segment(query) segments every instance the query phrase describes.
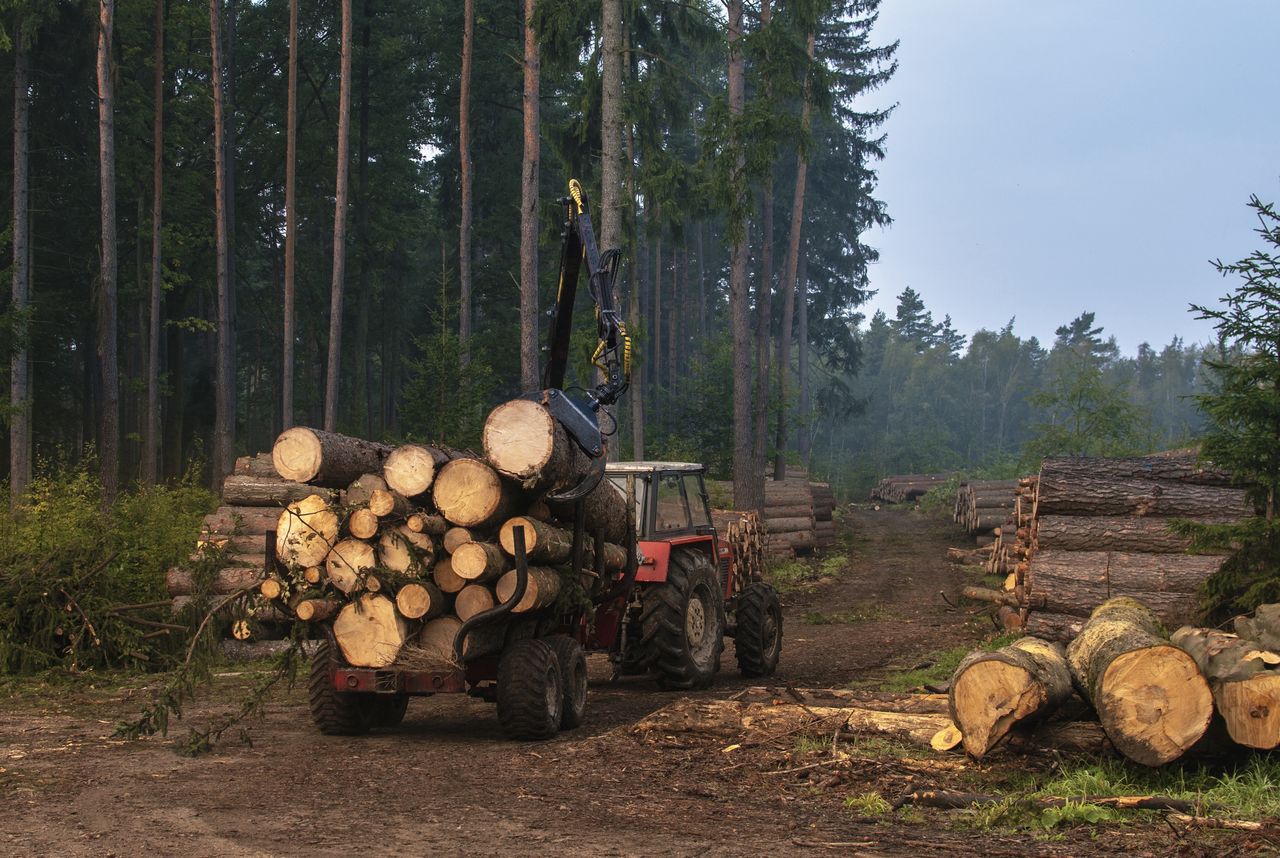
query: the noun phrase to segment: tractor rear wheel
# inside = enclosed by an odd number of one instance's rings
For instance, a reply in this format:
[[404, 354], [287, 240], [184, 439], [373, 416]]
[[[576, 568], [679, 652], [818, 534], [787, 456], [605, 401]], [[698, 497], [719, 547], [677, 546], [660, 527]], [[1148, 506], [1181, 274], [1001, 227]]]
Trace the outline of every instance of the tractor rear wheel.
[[752, 583], [735, 600], [735, 628], [734, 633], [736, 658], [739, 670], [743, 676], [752, 677], [770, 676], [776, 671], [782, 647], [783, 625], [781, 607], [776, 593], [771, 586], [761, 583]]
[[725, 627], [723, 592], [716, 572], [705, 552], [694, 549], [675, 548], [671, 551], [666, 583], [648, 587], [642, 592], [642, 648], [650, 668], [656, 671], [660, 687], [667, 689], [701, 688], [710, 685], [720, 665]]
[[359, 735], [367, 732], [373, 723], [374, 711], [374, 702], [369, 694], [338, 691], [333, 685], [330, 673], [337, 662], [329, 640], [321, 639], [318, 643], [312, 659], [308, 687], [311, 718], [320, 731], [326, 735]]
[[496, 693], [498, 719], [504, 733], [510, 738], [524, 740], [546, 739], [555, 735], [561, 724], [564, 699], [560, 668], [555, 651], [546, 641], [538, 639], [522, 639], [514, 642], [504, 650], [499, 662]]
[[409, 694], [398, 693], [393, 695], [380, 694], [375, 696], [372, 707], [370, 726], [377, 728], [391, 728], [399, 726], [405, 716], [409, 700]]
[[555, 635], [545, 639], [556, 655], [562, 681], [563, 699], [560, 726], [563, 730], [579, 727], [583, 723], [586, 703], [588, 679], [586, 658], [582, 646], [569, 635]]

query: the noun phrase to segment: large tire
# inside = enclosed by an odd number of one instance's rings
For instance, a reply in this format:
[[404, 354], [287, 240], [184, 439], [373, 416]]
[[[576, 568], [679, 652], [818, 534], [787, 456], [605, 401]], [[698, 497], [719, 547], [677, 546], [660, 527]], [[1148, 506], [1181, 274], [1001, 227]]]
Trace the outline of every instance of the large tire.
[[393, 728], [399, 726], [405, 716], [409, 700], [409, 694], [398, 693], [393, 695], [379, 694], [374, 697], [371, 709], [371, 727], [378, 728]]
[[514, 642], [504, 650], [499, 663], [496, 692], [498, 720], [504, 733], [510, 738], [522, 740], [533, 740], [550, 738], [556, 734], [561, 723], [563, 707], [563, 690], [557, 657], [551, 646], [541, 639], [523, 639]]
[[560, 671], [562, 683], [562, 711], [560, 723], [561, 729], [572, 729], [581, 725], [584, 719], [587, 695], [588, 676], [586, 659], [582, 646], [575, 640], [567, 635], [555, 635], [544, 639], [555, 654]]
[[781, 607], [776, 593], [771, 586], [761, 583], [752, 583], [735, 599], [735, 624], [734, 633], [736, 658], [739, 670], [743, 676], [750, 677], [770, 676], [776, 671], [782, 647], [783, 627]]
[[337, 662], [328, 639], [322, 639], [317, 646], [312, 660], [308, 687], [311, 718], [320, 731], [326, 735], [358, 735], [366, 733], [373, 724], [373, 702], [367, 699], [371, 694], [340, 692], [334, 688], [331, 679], [331, 671]]
[[681, 690], [708, 687], [719, 669], [724, 643], [725, 620], [723, 594], [718, 577], [706, 554], [695, 549], [674, 548], [671, 553], [666, 583], [647, 587], [642, 593], [642, 648], [649, 667], [656, 672], [660, 688]]

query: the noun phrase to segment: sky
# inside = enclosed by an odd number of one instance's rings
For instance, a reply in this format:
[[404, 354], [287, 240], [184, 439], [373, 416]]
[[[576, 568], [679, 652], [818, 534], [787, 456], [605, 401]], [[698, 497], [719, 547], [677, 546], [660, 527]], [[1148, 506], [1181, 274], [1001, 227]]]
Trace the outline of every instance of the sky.
[[1054, 329], [1088, 309], [1129, 355], [1144, 341], [1163, 346], [1176, 334], [1191, 342], [1210, 341], [1213, 329], [1187, 311], [1188, 303], [1213, 304], [1233, 286], [1211, 267], [1209, 259], [1237, 260], [1259, 246], [1248, 196], [1280, 201], [1280, 115], [1274, 50], [1280, 33], [1280, 3], [1275, 0], [1072, 0], [883, 0], [877, 31], [881, 43], [900, 39], [898, 72], [888, 85], [867, 98], [866, 106], [898, 105], [885, 126], [888, 154], [879, 167], [879, 193], [895, 223], [864, 238], [882, 254], [869, 276], [878, 293], [864, 310], [894, 312], [896, 294], [912, 286], [939, 322], [947, 313], [961, 332], [1000, 327], [1016, 316], [1015, 331], [1051, 342]]

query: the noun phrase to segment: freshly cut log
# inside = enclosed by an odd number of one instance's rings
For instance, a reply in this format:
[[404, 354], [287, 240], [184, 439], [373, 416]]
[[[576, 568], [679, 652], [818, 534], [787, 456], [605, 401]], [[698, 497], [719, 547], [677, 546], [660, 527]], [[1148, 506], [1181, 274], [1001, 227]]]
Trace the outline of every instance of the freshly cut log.
[[263, 534], [239, 536], [230, 536], [202, 533], [197, 540], [197, 552], [209, 549], [216, 549], [225, 551], [231, 556], [265, 554], [265, 548], [266, 542]]
[[380, 565], [395, 572], [417, 575], [430, 566], [434, 556], [434, 543], [428, 535], [411, 531], [405, 525], [395, 528], [385, 529], [379, 539], [378, 546], [378, 558]]
[[1264, 604], [1257, 607], [1253, 616], [1241, 616], [1236, 618], [1234, 623], [1236, 632], [1242, 637], [1258, 642], [1260, 646], [1273, 651], [1280, 651], [1280, 604]]
[[396, 595], [395, 604], [400, 613], [408, 619], [430, 619], [443, 614], [446, 608], [445, 598], [439, 589], [432, 583], [426, 581], [403, 583]]
[[451, 527], [444, 533], [443, 540], [443, 547], [446, 553], [451, 555], [462, 545], [474, 541], [474, 537], [472, 533], [468, 528], [460, 527]]
[[1054, 477], [1072, 478], [1081, 477], [1117, 481], [1138, 479], [1161, 482], [1172, 482], [1216, 486], [1229, 486], [1234, 483], [1230, 474], [1210, 464], [1200, 463], [1195, 450], [1185, 449], [1145, 456], [1104, 458], [1086, 457], [1054, 457], [1043, 460], [1042, 473], [1046, 470]]
[[[625, 492], [606, 477], [583, 499], [585, 528], [586, 533], [594, 538], [600, 534], [607, 543], [625, 544], [627, 536], [627, 505]], [[555, 516], [565, 521], [573, 521], [573, 503], [553, 503], [548, 500], [548, 505]]]
[[1114, 480], [1102, 477], [1062, 476], [1042, 470], [1038, 486], [1036, 514], [1042, 516], [1055, 514], [1083, 516], [1172, 516], [1197, 519], [1220, 517], [1242, 518], [1252, 515], [1254, 511], [1243, 490], [1183, 483], [1159, 483], [1142, 480]]
[[319, 584], [323, 578], [324, 574], [324, 569], [318, 566], [308, 567], [303, 570], [303, 577], [306, 582], [310, 584]]
[[[221, 595], [233, 593], [243, 590], [248, 591], [257, 588], [263, 577], [262, 568], [233, 567], [218, 570], [210, 584], [209, 593]], [[167, 571], [165, 581], [166, 589], [170, 596], [186, 596], [194, 594], [196, 590], [194, 578], [190, 570], [174, 567]]]
[[375, 490], [386, 490], [386, 484], [382, 477], [376, 474], [363, 474], [352, 481], [342, 494], [342, 503], [347, 506], [363, 506], [367, 505]]
[[433, 536], [444, 536], [448, 528], [448, 524], [442, 516], [425, 513], [413, 513], [406, 518], [406, 525], [412, 532], [423, 533]]
[[335, 588], [344, 593], [352, 593], [377, 565], [373, 546], [364, 540], [349, 538], [338, 542], [326, 557], [325, 564], [328, 580]]
[[488, 587], [478, 584], [469, 583], [455, 596], [455, 614], [464, 622], [474, 616], [495, 606], [496, 602], [493, 591]]
[[314, 487], [302, 483], [283, 480], [278, 477], [260, 477], [233, 474], [224, 479], [222, 493], [224, 503], [235, 505], [280, 507], [315, 493]]
[[1238, 744], [1257, 749], [1269, 750], [1280, 745], [1280, 654], [1260, 647], [1257, 642], [1243, 639], [1236, 635], [1210, 629], [1183, 627], [1172, 635], [1172, 642], [1192, 656], [1209, 683], [1217, 709], [1224, 721], [1231, 739]]
[[453, 458], [452, 451], [440, 447], [412, 444], [408, 444], [395, 448], [388, 457], [383, 467], [383, 474], [388, 487], [406, 498], [416, 497], [424, 494], [431, 488], [437, 472]]
[[273, 477], [279, 480], [280, 476], [275, 468], [270, 452], [258, 454], [252, 457], [246, 456], [237, 458], [234, 464], [233, 473], [237, 475], [259, 477]]
[[1098, 606], [1066, 652], [1075, 683], [1096, 710], [1109, 739], [1127, 758], [1146, 766], [1159, 766], [1179, 758], [1205, 734], [1213, 715], [1213, 699], [1207, 683], [1192, 657], [1165, 639], [1156, 616], [1142, 603], [1122, 596]]
[[294, 610], [298, 619], [305, 621], [323, 621], [337, 614], [342, 605], [337, 601], [328, 599], [307, 599], [298, 603]]
[[1159, 555], [1124, 552], [1111, 552], [1108, 561], [1108, 573], [1112, 595], [1125, 595], [1135, 592], [1159, 592], [1196, 593], [1207, 579], [1218, 572], [1226, 558], [1221, 556], [1187, 555]]
[[451, 554], [452, 568], [455, 574], [471, 583], [487, 583], [499, 577], [511, 567], [511, 561], [498, 546], [490, 543], [473, 541], [460, 546]]
[[766, 516], [765, 523], [770, 534], [798, 532], [812, 532], [815, 523], [811, 517], [797, 518], [771, 518]]
[[455, 594], [462, 590], [469, 582], [456, 574], [453, 570], [451, 556], [445, 555], [435, 562], [432, 571], [433, 580], [444, 593]]
[[1150, 553], [1177, 554], [1185, 553], [1191, 540], [1168, 531], [1170, 519], [1147, 517], [1115, 516], [1081, 516], [1043, 515], [1037, 521], [1036, 540], [1039, 550], [1098, 551], [1133, 551]]
[[428, 659], [435, 657], [442, 667], [452, 665], [454, 661], [453, 645], [458, 631], [462, 625], [462, 621], [453, 616], [445, 616], [431, 620], [424, 625], [417, 638], [417, 644], [424, 652]]
[[813, 531], [804, 531], [777, 533], [767, 532], [765, 540], [767, 546], [786, 546], [798, 550], [809, 550], [813, 548], [814, 542]]
[[402, 495], [388, 490], [374, 489], [368, 502], [369, 511], [380, 518], [394, 514], [399, 515], [405, 515], [408, 511], [409, 505]]
[[1025, 630], [1028, 634], [1044, 639], [1067, 643], [1076, 638], [1087, 621], [1086, 617], [1035, 610], [1029, 612], [1025, 621]]
[[979, 651], [972, 653], [961, 662], [954, 674], [949, 692], [950, 714], [961, 731], [966, 752], [980, 760], [1016, 725], [1042, 720], [1070, 697], [1072, 690], [1070, 669], [1060, 646], [1032, 637], [1026, 637], [994, 652]]
[[441, 468], [435, 479], [432, 491], [435, 505], [447, 520], [458, 526], [479, 530], [495, 527], [508, 517], [515, 504], [517, 494], [512, 484], [505, 482], [491, 466], [479, 459], [455, 459]]
[[277, 529], [277, 523], [281, 517], [279, 510], [271, 507], [229, 506], [220, 506], [217, 510], [205, 516], [202, 522], [203, 532], [212, 535], [230, 536], [239, 534], [244, 535], [262, 535], [269, 531]]
[[[525, 593], [513, 609], [513, 613], [522, 613], [539, 610], [555, 603], [560, 591], [560, 576], [552, 569], [541, 567], [529, 567], [528, 572], [528, 579]], [[505, 602], [515, 593], [517, 573], [514, 569], [502, 576], [496, 586], [496, 596], [499, 603]]]
[[338, 537], [339, 525], [337, 516], [330, 510], [328, 499], [318, 494], [314, 494], [290, 504], [283, 513], [279, 514], [276, 529], [276, 553], [281, 562], [290, 567], [306, 567], [320, 565], [325, 559]]
[[379, 518], [373, 512], [366, 508], [358, 508], [353, 510], [347, 521], [348, 530], [352, 536], [361, 539], [371, 539], [377, 534], [379, 527]]
[[766, 505], [763, 516], [768, 520], [791, 518], [807, 518], [814, 513], [814, 508], [808, 505], [788, 503], [784, 505], [772, 506]]
[[555, 491], [569, 488], [577, 484], [590, 469], [590, 459], [569, 436], [564, 428], [542, 403], [518, 398], [498, 406], [487, 416], [483, 432], [483, 442], [486, 458], [500, 474], [517, 481], [523, 489], [530, 491]]
[[391, 446], [307, 427], [294, 427], [284, 431], [276, 440], [272, 450], [273, 463], [277, 472], [285, 479], [334, 488], [344, 487], [363, 474], [379, 472], [391, 450]]
[[278, 578], [273, 576], [263, 579], [259, 587], [259, 591], [263, 598], [270, 600], [276, 600], [284, 593], [284, 583]]
[[333, 624], [333, 633], [345, 660], [354, 667], [381, 668], [393, 663], [409, 635], [410, 625], [396, 610], [394, 603], [382, 594], [366, 593], [342, 608]]
[[530, 561], [551, 564], [559, 564], [569, 561], [572, 550], [572, 534], [568, 531], [526, 516], [519, 516], [509, 519], [503, 524], [499, 532], [499, 541], [503, 551], [510, 556], [515, 557], [515, 529], [523, 526], [526, 555]]

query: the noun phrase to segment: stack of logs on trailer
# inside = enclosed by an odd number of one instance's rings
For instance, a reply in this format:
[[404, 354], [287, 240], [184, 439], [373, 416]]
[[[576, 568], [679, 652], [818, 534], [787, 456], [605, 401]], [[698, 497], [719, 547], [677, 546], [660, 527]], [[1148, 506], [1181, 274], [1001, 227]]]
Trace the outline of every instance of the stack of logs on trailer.
[[951, 477], [948, 473], [930, 474], [893, 475], [881, 479], [872, 490], [870, 495], [871, 499], [894, 504], [914, 501]]
[[1225, 555], [1189, 553], [1189, 540], [1170, 531], [1173, 519], [1220, 523], [1237, 521], [1255, 514], [1244, 490], [1232, 486], [1229, 474], [1199, 464], [1194, 451], [1182, 450], [1142, 457], [1112, 458], [1052, 458], [1044, 460], [1039, 476], [1020, 481], [1012, 526], [1003, 528], [992, 550], [989, 571], [1007, 575], [1003, 592], [968, 587], [967, 594], [998, 603], [1004, 627], [1052, 640], [1068, 640], [1077, 635], [1093, 609], [1111, 597], [1132, 596], [1147, 605], [1171, 629], [1191, 620], [1196, 610], [1197, 591], [1226, 561]]
[[788, 467], [785, 480], [765, 479], [763, 522], [765, 532], [764, 551], [770, 557], [782, 557], [808, 553], [830, 547], [835, 543], [834, 494], [827, 483], [809, 482], [807, 471]]
[[979, 546], [992, 544], [995, 538], [995, 531], [1010, 522], [1014, 512], [1019, 481], [1015, 480], [973, 481], [962, 483], [958, 487], [953, 515], [953, 520], [967, 532], [974, 535]]

